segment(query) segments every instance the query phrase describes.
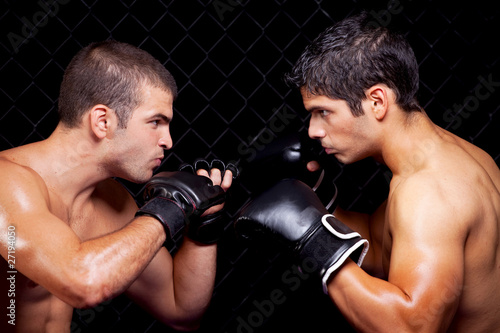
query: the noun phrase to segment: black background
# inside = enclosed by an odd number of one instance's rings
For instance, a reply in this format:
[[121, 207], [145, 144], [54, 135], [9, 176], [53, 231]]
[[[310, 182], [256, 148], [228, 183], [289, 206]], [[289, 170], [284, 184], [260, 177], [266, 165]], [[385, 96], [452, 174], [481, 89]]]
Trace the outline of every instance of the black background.
[[[183, 162], [191, 162], [197, 158], [218, 158], [239, 163], [251, 159], [252, 153], [280, 136], [307, 130], [307, 115], [304, 111], [298, 93], [287, 88], [282, 79], [308, 42], [328, 26], [363, 9], [371, 14], [375, 24], [384, 25], [405, 33], [415, 51], [421, 70], [420, 102], [434, 122], [486, 150], [499, 164], [500, 159], [499, 132], [500, 128], [499, 97], [500, 85], [498, 35], [500, 28], [498, 5], [478, 2], [449, 5], [436, 1], [325, 1], [231, 0], [209, 1], [110, 0], [8, 1], [0, 2], [0, 150], [6, 149], [46, 138], [57, 125], [57, 97], [63, 71], [73, 55], [87, 43], [111, 38], [139, 46], [155, 56], [172, 72], [179, 86], [179, 97], [174, 106], [176, 115], [172, 124], [173, 149], [168, 153], [161, 170], [174, 170]], [[351, 330], [311, 276], [295, 273], [293, 263], [274, 249], [248, 247], [236, 240], [228, 223], [227, 233], [220, 243], [217, 281], [214, 296], [200, 332], [347, 332]], [[169, 330], [123, 296], [92, 309], [75, 310], [71, 332], [164, 332]], [[383, 167], [368, 159], [345, 167], [334, 162], [343, 207], [370, 213], [385, 198], [391, 174]], [[229, 214], [233, 215], [252, 192], [243, 185], [235, 186]], [[123, 182], [137, 198], [142, 186]]]

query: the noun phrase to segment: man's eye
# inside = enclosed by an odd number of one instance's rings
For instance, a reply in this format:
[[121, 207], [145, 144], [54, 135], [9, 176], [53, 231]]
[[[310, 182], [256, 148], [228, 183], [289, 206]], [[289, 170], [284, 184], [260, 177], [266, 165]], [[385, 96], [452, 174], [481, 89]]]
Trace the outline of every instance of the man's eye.
[[325, 117], [329, 115], [330, 113], [330, 112], [326, 110], [322, 110], [319, 112], [322, 117]]

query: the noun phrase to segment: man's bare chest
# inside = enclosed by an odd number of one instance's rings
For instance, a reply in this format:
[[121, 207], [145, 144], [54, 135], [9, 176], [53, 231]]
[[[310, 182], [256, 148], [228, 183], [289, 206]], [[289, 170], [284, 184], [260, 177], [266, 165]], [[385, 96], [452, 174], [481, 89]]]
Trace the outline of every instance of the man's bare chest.
[[71, 206], [66, 204], [56, 196], [52, 196], [50, 205], [52, 213], [60, 219], [62, 223], [67, 224], [80, 239], [83, 242], [90, 239], [96, 238], [116, 230], [117, 229], [116, 222], [122, 220], [122, 217], [118, 214], [114, 214], [104, 206], [100, 205], [93, 200], [89, 200], [85, 203], [77, 204]]

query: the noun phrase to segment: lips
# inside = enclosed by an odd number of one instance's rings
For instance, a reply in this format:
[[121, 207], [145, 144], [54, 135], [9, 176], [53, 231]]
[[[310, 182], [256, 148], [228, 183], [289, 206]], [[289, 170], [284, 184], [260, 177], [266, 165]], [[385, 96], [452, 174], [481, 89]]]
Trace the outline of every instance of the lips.
[[164, 157], [165, 156], [160, 156], [162, 157], [157, 157], [155, 160], [155, 162], [158, 168], [160, 166], [162, 161]]
[[333, 148], [324, 147], [323, 145], [323, 148], [327, 154], [331, 154], [335, 151], [334, 150]]

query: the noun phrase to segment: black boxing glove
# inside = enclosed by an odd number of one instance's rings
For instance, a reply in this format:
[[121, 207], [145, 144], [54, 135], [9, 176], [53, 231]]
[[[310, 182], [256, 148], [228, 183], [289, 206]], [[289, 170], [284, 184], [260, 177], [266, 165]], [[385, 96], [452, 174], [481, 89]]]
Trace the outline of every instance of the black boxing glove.
[[[278, 138], [267, 144], [253, 156], [242, 163], [241, 181], [244, 186], [254, 193], [264, 190], [281, 180], [289, 178], [301, 180], [314, 190], [326, 208], [332, 213], [336, 207], [332, 204], [335, 202], [337, 191], [334, 181], [334, 177], [339, 173], [334, 169], [338, 168], [338, 164], [323, 155], [323, 149], [318, 141], [310, 138], [304, 133], [294, 133]], [[321, 161], [322, 168], [313, 172], [307, 171], [307, 163], [311, 161]], [[327, 170], [322, 166], [328, 164]]]
[[241, 210], [240, 215], [235, 222], [235, 231], [241, 236], [248, 239], [259, 240], [272, 238], [277, 239], [296, 255], [301, 264], [306, 264], [313, 267], [318, 267], [317, 272], [322, 281], [323, 290], [327, 294], [327, 284], [330, 276], [349, 257], [359, 265], [361, 265], [369, 246], [367, 241], [328, 212], [314, 192], [305, 184], [297, 180], [289, 179], [278, 183], [251, 201]]
[[147, 202], [137, 211], [136, 216], [146, 215], [154, 217], [163, 224], [167, 236], [167, 240], [171, 239], [178, 233], [182, 231], [189, 220], [195, 220], [201, 216], [205, 210], [213, 206], [224, 202], [225, 198], [225, 192], [219, 185], [214, 186], [211, 180], [207, 177], [194, 175], [190, 173], [178, 171], [179, 172], [162, 172], [156, 175], [147, 182], [144, 192], [144, 200]]
[[[187, 236], [196, 241], [205, 244], [212, 244], [216, 242], [220, 239], [229, 220], [224, 208], [215, 213], [194, 219], [191, 219], [187, 229]], [[206, 169], [210, 174], [210, 170], [215, 168], [220, 170], [221, 174], [223, 178], [226, 170], [230, 170], [233, 176], [233, 180], [237, 178], [239, 173], [237, 167], [230, 163], [226, 164], [217, 158], [209, 162], [200, 158], [192, 165], [188, 164], [184, 164], [180, 166], [179, 170], [195, 174], [200, 169]]]

